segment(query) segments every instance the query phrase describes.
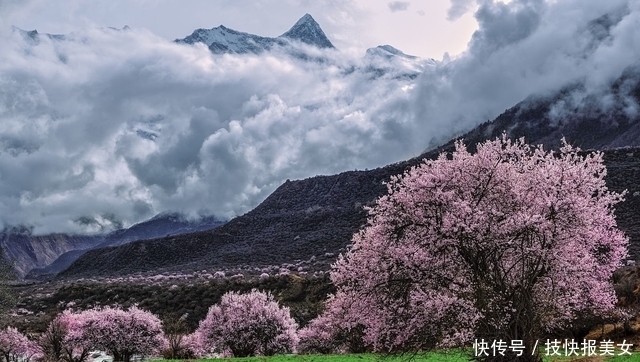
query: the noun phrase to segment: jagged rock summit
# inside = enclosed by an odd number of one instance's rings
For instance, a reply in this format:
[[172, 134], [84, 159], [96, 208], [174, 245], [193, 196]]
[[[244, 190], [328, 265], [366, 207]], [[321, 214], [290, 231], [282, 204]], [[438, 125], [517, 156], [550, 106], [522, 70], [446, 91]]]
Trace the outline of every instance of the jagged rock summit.
[[191, 44], [200, 43], [206, 44], [211, 52], [218, 54], [230, 53], [239, 54], [253, 53], [257, 54], [270, 49], [275, 45], [279, 45], [283, 46], [292, 41], [296, 41], [315, 46], [319, 48], [334, 48], [334, 47], [313, 17], [306, 13], [292, 28], [277, 38], [264, 37], [234, 30], [221, 25], [210, 29], [197, 29], [190, 35], [182, 39], [176, 39], [175, 42]]
[[381, 45], [374, 48], [367, 48], [364, 59], [367, 65], [365, 69], [375, 77], [390, 76], [400, 78], [405, 78], [414, 79], [428, 67], [436, 67], [437, 61], [433, 59], [424, 59], [413, 55], [409, 55], [390, 45]]
[[67, 39], [65, 35], [57, 34], [39, 33], [36, 29], [28, 31], [12, 25], [11, 28], [12, 32], [20, 34], [26, 42], [33, 44], [37, 44], [41, 41], [41, 37], [45, 37], [52, 40], [58, 40], [58, 41]]

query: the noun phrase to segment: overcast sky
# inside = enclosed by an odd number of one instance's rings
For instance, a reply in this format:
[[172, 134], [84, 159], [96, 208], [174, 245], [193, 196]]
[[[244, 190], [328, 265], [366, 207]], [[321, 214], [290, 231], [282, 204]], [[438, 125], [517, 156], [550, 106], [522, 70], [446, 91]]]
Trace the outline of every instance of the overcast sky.
[[[222, 24], [230, 28], [259, 35], [275, 37], [285, 32], [305, 13], [311, 14], [319, 23], [330, 39], [337, 47], [346, 51], [363, 52], [366, 48], [389, 44], [409, 54], [440, 59], [444, 53], [457, 54], [464, 50], [477, 24], [470, 11], [459, 17], [448, 16], [450, 5], [448, 0], [393, 1], [377, 0], [168, 0], [65, 0], [59, 1], [37, 0], [27, 0], [28, 5], [15, 6], [11, 11], [8, 22], [23, 29], [52, 33], [68, 33], [85, 27], [98, 26], [145, 28], [157, 35], [170, 40], [187, 36], [196, 28], [212, 28]], [[9, 0], [19, 4], [25, 0]]]
[[[177, 211], [193, 216], [211, 214], [227, 219], [253, 209], [284, 181], [381, 166], [413, 157], [496, 116], [529, 96], [552, 94], [568, 84], [584, 84], [571, 94], [576, 104], [589, 95], [597, 94], [602, 107], [607, 107], [607, 87], [640, 58], [640, 2], [636, 0], [514, 0], [510, 2], [471, 0], [397, 2], [375, 1], [192, 1], [188, 7], [177, 1], [0, 1], [0, 224], [5, 225], [31, 225], [36, 233], [61, 232], [98, 232], [142, 221], [162, 212]], [[298, 44], [296, 50], [326, 61], [304, 61], [279, 48], [257, 55], [214, 55], [203, 45], [176, 44], [169, 40], [190, 34], [196, 28], [222, 25], [267, 36], [281, 35], [306, 12], [313, 15], [339, 50], [320, 50]], [[365, 48], [388, 43], [410, 54], [436, 58], [437, 62], [415, 59], [363, 57]], [[65, 40], [31, 39], [11, 29], [11, 25], [42, 32], [70, 34]], [[552, 108], [557, 115], [573, 106], [565, 99]], [[625, 110], [636, 113], [640, 108], [630, 96]], [[128, 32], [108, 29], [126, 25], [132, 27]]]

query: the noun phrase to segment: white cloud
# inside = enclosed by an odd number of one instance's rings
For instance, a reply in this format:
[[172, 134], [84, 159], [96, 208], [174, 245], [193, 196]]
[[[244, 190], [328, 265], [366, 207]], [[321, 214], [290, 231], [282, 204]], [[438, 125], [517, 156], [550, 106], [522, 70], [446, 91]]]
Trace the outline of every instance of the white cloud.
[[405, 11], [408, 10], [410, 3], [405, 1], [393, 1], [395, 2], [390, 2], [388, 3], [388, 7], [391, 12]]
[[276, 50], [259, 56], [214, 56], [205, 47], [173, 44], [146, 32], [89, 29], [70, 35], [66, 41], [52, 41], [41, 35], [37, 45], [29, 44], [17, 32], [1, 40], [4, 51], [0, 58], [0, 147], [0, 217], [4, 224], [36, 224], [36, 232], [87, 230], [88, 226], [75, 221], [114, 215], [126, 226], [164, 211], [182, 211], [190, 214], [211, 213], [227, 218], [250, 210], [285, 180], [380, 165], [407, 157], [407, 147], [388, 153], [404, 143], [401, 136], [392, 132], [409, 132], [405, 115], [410, 97], [401, 87], [411, 82], [392, 72], [381, 77], [366, 69], [361, 59], [353, 59], [332, 51], [325, 62], [301, 61]]
[[447, 12], [447, 18], [452, 21], [457, 20], [462, 16], [470, 11], [475, 4], [476, 0], [450, 0], [450, 6]]
[[[451, 133], [461, 134], [482, 122], [493, 119], [508, 108], [532, 94], [543, 95], [575, 82], [584, 82], [591, 92], [606, 86], [621, 74], [624, 69], [640, 60], [640, 48], [634, 42], [638, 40], [640, 25], [636, 20], [639, 14], [637, 3], [620, 0], [606, 2], [571, 0], [562, 1], [524, 0], [514, 0], [508, 3], [482, 0], [477, 2], [478, 8], [475, 15], [480, 27], [473, 35], [467, 50], [463, 54], [422, 77], [416, 92], [417, 118], [424, 121], [422, 137], [432, 140], [432, 146], [446, 141]], [[596, 40], [597, 24], [594, 20], [608, 13], [620, 14], [622, 9], [627, 9], [619, 23], [612, 22], [609, 35], [606, 39]]]

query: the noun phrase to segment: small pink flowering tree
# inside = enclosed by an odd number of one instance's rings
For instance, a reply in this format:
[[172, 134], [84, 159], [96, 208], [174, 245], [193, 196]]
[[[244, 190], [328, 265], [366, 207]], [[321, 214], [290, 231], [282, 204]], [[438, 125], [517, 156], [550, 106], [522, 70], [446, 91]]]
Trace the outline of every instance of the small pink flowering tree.
[[190, 359], [194, 358], [197, 352], [192, 335], [188, 333], [188, 328], [185, 320], [186, 315], [179, 318], [171, 317], [164, 320], [163, 325], [166, 341], [162, 354], [165, 359]]
[[39, 338], [38, 343], [46, 361], [83, 362], [87, 360], [91, 350], [95, 348], [95, 344], [85, 332], [85, 326], [93, 316], [92, 311], [78, 312], [75, 313], [69, 310], [65, 310], [50, 323], [47, 329]]
[[345, 299], [339, 292], [338, 294], [329, 298], [324, 311], [321, 315], [314, 319], [305, 327], [298, 331], [299, 342], [298, 345], [298, 352], [303, 353], [317, 354], [344, 353], [360, 353], [367, 352], [368, 348], [364, 343], [363, 338], [364, 324], [357, 319], [350, 318], [349, 309], [344, 305]]
[[294, 352], [297, 342], [296, 323], [290, 315], [289, 309], [285, 307], [281, 308], [270, 293], [265, 293], [254, 290], [246, 295], [230, 292], [223, 295], [220, 303], [211, 307], [205, 319], [200, 324], [196, 332], [199, 336], [203, 351], [208, 352], [227, 354], [231, 353], [234, 357], [244, 357], [254, 355], [264, 355], [269, 356], [279, 353]]
[[6, 362], [28, 361], [29, 359], [38, 354], [38, 349], [37, 345], [16, 329], [12, 327], [8, 327], [0, 332], [0, 357]]
[[[475, 154], [469, 153], [462, 142], [457, 142], [453, 155], [442, 154], [437, 160], [427, 161], [388, 182], [388, 195], [381, 197], [369, 211], [368, 225], [353, 237], [353, 247], [335, 263], [331, 278], [339, 290], [331, 303], [339, 303], [348, 310], [343, 323], [364, 323], [364, 340], [377, 350], [394, 352], [466, 344], [475, 338], [506, 341], [521, 340], [526, 348], [525, 359], [539, 360], [540, 356], [532, 352], [536, 339], [552, 329], [566, 327], [583, 312], [604, 313], [613, 310], [616, 300], [611, 281], [612, 274], [627, 254], [627, 238], [617, 228], [612, 209], [624, 196], [607, 189], [604, 179], [606, 172], [601, 153], [580, 154], [578, 150], [566, 144], [555, 154], [527, 145], [523, 140], [511, 141], [504, 137], [479, 144]], [[510, 360], [516, 357], [508, 353], [489, 358]]]
[[[184, 335], [180, 342], [180, 348], [181, 357], [177, 359], [192, 359], [200, 357], [206, 357], [212, 353], [212, 348], [206, 345], [205, 341], [203, 341], [202, 336], [198, 331], [192, 332], [194, 333]], [[167, 340], [166, 347], [171, 349], [171, 341]], [[165, 357], [165, 359], [171, 359], [166, 357]], [[166, 352], [170, 352], [168, 349]]]
[[325, 316], [323, 315], [311, 321], [309, 325], [299, 330], [298, 333], [299, 340], [298, 349], [298, 353], [321, 354], [328, 354], [338, 352], [338, 346], [336, 340], [336, 334], [337, 326]]

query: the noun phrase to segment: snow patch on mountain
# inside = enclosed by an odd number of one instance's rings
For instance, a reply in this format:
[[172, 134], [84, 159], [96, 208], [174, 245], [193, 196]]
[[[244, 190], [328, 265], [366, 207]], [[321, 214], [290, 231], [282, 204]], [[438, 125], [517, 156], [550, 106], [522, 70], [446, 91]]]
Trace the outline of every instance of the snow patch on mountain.
[[415, 56], [406, 54], [398, 49], [390, 45], [382, 45], [377, 47], [367, 49], [365, 55], [364, 60], [366, 64], [366, 70], [380, 76], [393, 72], [399, 72], [405, 76], [412, 78], [416, 77], [426, 69], [436, 67], [437, 61], [431, 58], [425, 59]]

